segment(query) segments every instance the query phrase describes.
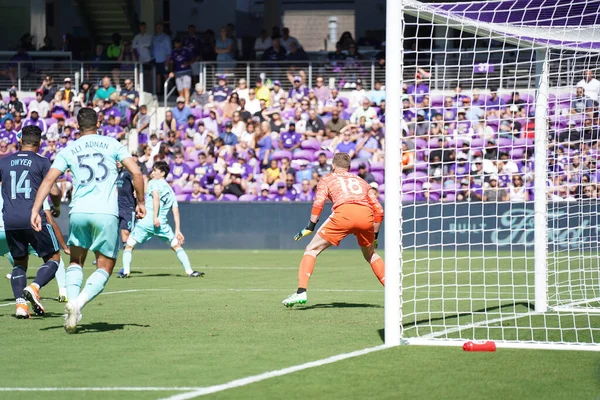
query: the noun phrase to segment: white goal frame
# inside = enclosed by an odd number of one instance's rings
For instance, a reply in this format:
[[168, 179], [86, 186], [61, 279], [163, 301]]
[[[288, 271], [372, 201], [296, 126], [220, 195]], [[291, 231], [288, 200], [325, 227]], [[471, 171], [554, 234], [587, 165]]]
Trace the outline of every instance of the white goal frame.
[[[546, 194], [547, 162], [546, 149], [548, 144], [547, 129], [549, 86], [549, 50], [553, 45], [528, 42], [520, 38], [516, 40], [501, 35], [507, 30], [506, 26], [496, 27], [485, 23], [483, 29], [478, 26], [478, 32], [493, 32], [502, 40], [508, 43], [520, 45], [527, 44], [529, 49], [535, 49], [536, 60], [535, 147], [536, 161], [534, 191], [535, 195], [534, 208], [535, 233], [534, 240], [535, 270], [534, 274], [535, 296], [535, 310], [530, 313], [514, 316], [518, 319], [525, 316], [541, 314], [552, 311], [582, 311], [574, 307], [584, 302], [552, 307], [548, 304], [548, 201]], [[401, 159], [401, 137], [396, 134], [387, 134], [386, 138], [385, 153], [385, 257], [386, 264], [385, 307], [385, 346], [394, 346], [405, 344], [444, 346], [461, 346], [466, 340], [447, 340], [420, 338], [403, 339], [402, 333], [402, 230], [401, 209], [402, 205], [401, 186], [401, 173], [399, 166]], [[404, 66], [403, 60], [404, 36], [403, 38], [404, 16], [407, 4], [412, 9], [418, 9], [420, 18], [429, 13], [432, 22], [449, 22], [444, 16], [434, 15], [433, 9], [428, 11], [427, 5], [414, 0], [387, 0], [386, 22], [386, 104], [388, 110], [402, 110], [401, 102]], [[600, 351], [600, 344], [582, 344], [514, 342], [497, 342], [497, 347], [516, 348]], [[386, 117], [386, 133], [402, 132], [402, 112], [387, 112]], [[600, 299], [589, 299], [586, 303]], [[484, 321], [489, 324], [495, 321]]]

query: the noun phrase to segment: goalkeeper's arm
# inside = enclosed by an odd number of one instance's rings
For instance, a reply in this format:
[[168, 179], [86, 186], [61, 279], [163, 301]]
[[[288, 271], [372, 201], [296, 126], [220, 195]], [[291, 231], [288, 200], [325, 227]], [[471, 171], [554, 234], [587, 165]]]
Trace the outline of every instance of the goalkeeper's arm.
[[325, 203], [326, 197], [326, 185], [324, 180], [322, 179], [317, 186], [315, 197], [312, 208], [311, 215], [308, 225], [297, 234], [294, 236], [294, 240], [298, 241], [304, 237], [309, 235], [313, 233]]

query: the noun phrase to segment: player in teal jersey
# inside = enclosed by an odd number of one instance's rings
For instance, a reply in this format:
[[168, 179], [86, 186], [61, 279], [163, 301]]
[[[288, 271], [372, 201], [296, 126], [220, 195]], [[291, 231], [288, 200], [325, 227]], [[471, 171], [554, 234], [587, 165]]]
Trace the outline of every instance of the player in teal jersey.
[[[184, 242], [184, 237], [180, 230], [180, 217], [178, 205], [175, 194], [165, 179], [170, 169], [168, 164], [163, 161], [158, 161], [153, 166], [151, 177], [146, 194], [147, 215], [136, 224], [127, 241], [123, 256], [123, 270], [120, 276], [127, 279], [130, 275], [130, 268], [133, 248], [139, 243], [143, 243], [154, 237], [158, 238], [169, 244], [176, 254], [187, 275], [191, 277], [202, 277], [205, 273], [194, 271], [191, 267], [188, 256], [182, 246]], [[175, 233], [168, 223], [167, 217], [170, 210], [172, 210], [175, 224]]]
[[[98, 135], [98, 116], [92, 108], [84, 108], [79, 111], [77, 117], [81, 138], [73, 142], [57, 154], [56, 158], [38, 191], [31, 216], [31, 225], [36, 230], [41, 229], [39, 211], [54, 182], [69, 168], [73, 176], [73, 191], [70, 214], [70, 233], [68, 241], [71, 250], [69, 266], [66, 273], [66, 285], [69, 301], [65, 307], [67, 314], [64, 326], [67, 333], [75, 333], [82, 308], [102, 292], [114, 268], [119, 249], [118, 208], [116, 182], [118, 174], [117, 160], [132, 174], [133, 185], [137, 195], [136, 217], [141, 218], [146, 214], [143, 192], [144, 184], [141, 172], [136, 162], [126, 148], [113, 138]], [[83, 276], [82, 270], [88, 250], [94, 251], [97, 262], [97, 268], [88, 278], [82, 290]]]

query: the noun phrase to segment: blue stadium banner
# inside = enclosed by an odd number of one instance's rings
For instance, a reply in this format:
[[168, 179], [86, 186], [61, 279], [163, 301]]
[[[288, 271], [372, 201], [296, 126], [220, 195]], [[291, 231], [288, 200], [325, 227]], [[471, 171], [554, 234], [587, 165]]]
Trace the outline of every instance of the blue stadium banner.
[[[493, 249], [510, 250], [534, 249], [534, 203], [454, 203], [418, 204], [402, 206], [403, 224], [403, 246], [436, 249], [444, 247], [465, 250]], [[180, 203], [182, 230], [186, 238], [185, 248], [193, 249], [301, 249], [308, 243], [311, 237], [299, 242], [294, 242], [293, 237], [308, 221], [311, 208], [311, 203]], [[595, 248], [600, 237], [598, 212], [600, 208], [596, 202], [580, 202], [549, 204], [549, 245], [558, 249], [576, 248], [580, 249]], [[65, 234], [68, 230], [68, 213], [66, 205], [58, 221]], [[356, 239], [352, 235], [343, 241], [339, 248], [357, 249]], [[166, 249], [165, 244], [158, 240], [152, 240], [140, 247], [151, 249]], [[325, 208], [321, 220], [325, 220], [331, 210]], [[382, 234], [380, 241], [380, 249], [385, 239]]]

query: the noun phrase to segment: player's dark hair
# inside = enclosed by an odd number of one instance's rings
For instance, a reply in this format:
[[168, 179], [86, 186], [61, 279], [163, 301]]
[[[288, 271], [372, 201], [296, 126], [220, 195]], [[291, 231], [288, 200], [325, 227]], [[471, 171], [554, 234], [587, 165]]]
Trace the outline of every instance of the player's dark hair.
[[41, 141], [42, 131], [38, 126], [30, 125], [22, 128], [21, 139], [21, 144], [29, 146], [39, 146]]
[[82, 131], [94, 129], [95, 131], [97, 128], [98, 116], [96, 112], [91, 108], [82, 108], [77, 115], [77, 121], [79, 125], [79, 130]]
[[333, 161], [333, 165], [337, 166], [337, 167], [345, 169], [349, 169], [350, 168], [351, 160], [350, 156], [346, 153], [338, 153], [334, 155]]
[[170, 170], [170, 167], [168, 163], [164, 161], [158, 161], [154, 163], [153, 168], [162, 172], [163, 172], [165, 177], [169, 174]]

